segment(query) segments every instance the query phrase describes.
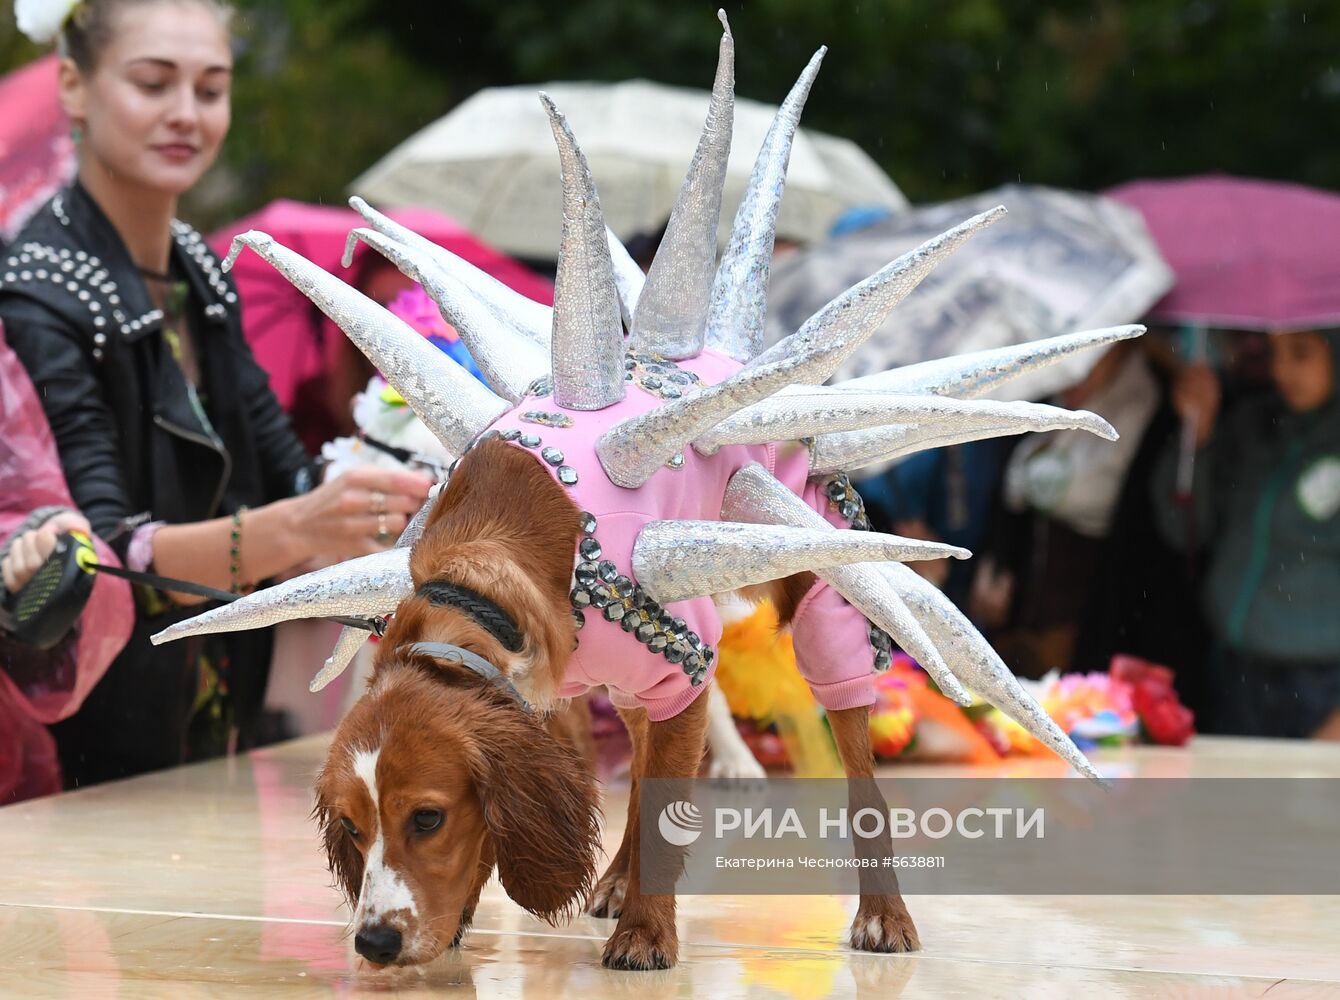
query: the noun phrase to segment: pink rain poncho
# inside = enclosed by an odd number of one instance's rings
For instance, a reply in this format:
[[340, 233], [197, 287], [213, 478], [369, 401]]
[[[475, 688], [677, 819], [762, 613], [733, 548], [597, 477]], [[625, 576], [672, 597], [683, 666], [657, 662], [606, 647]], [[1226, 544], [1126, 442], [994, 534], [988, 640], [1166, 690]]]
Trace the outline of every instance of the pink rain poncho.
[[[99, 576], [72, 636], [45, 652], [18, 643], [0, 632], [0, 805], [61, 790], [61, 779], [55, 743], [45, 726], [73, 715], [127, 641], [134, 621], [134, 609], [128, 583], [108, 576]], [[73, 508], [52, 435], [36, 393], [21, 363], [7, 345], [0, 326], [0, 542], [9, 537], [33, 510], [51, 505]], [[115, 564], [113, 553], [100, 539], [94, 539], [100, 561]]]

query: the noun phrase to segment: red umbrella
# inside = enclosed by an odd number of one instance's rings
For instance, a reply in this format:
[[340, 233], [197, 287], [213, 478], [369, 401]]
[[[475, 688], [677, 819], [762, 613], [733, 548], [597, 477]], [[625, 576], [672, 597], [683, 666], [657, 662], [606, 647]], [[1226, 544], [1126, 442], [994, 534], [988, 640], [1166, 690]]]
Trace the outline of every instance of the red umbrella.
[[27, 218], [60, 188], [73, 178], [76, 166], [75, 147], [69, 135], [69, 123], [59, 102], [57, 86], [57, 56], [51, 55], [0, 78], [0, 242], [12, 239]]
[[1181, 179], [1136, 181], [1111, 189], [1105, 194], [1140, 210], [1160, 251], [1177, 276], [1174, 289], [1150, 310], [1151, 319], [1195, 326], [1277, 332], [1340, 326], [1340, 195], [1293, 184], [1225, 176], [1206, 176]]
[[[244, 330], [257, 359], [270, 375], [272, 387], [285, 409], [292, 407], [299, 384], [326, 373], [344, 339], [296, 288], [256, 254], [242, 254], [233, 271], [242, 305]], [[374, 252], [360, 245], [353, 267], [345, 272], [340, 263], [349, 230], [365, 224], [360, 215], [349, 209], [279, 200], [211, 235], [209, 241], [218, 254], [226, 254], [233, 236], [252, 229], [262, 230], [323, 268], [352, 281], [367, 274], [363, 259]], [[389, 213], [393, 218], [536, 301], [552, 304], [552, 284], [477, 239], [455, 221], [431, 211], [410, 209]], [[391, 293], [411, 283], [396, 272], [390, 288]], [[363, 289], [379, 300], [389, 297], [375, 289]]]

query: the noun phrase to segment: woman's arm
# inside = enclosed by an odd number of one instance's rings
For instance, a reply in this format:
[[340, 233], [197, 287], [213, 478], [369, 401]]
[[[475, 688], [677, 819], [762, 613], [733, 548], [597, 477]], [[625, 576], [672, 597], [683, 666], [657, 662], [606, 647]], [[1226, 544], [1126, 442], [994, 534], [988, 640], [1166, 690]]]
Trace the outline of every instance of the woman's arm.
[[109, 539], [115, 535], [123, 519], [135, 515], [122, 474], [116, 424], [86, 351], [71, 332], [53, 319], [48, 321], [30, 316], [15, 303], [6, 302], [5, 324], [6, 338], [28, 372], [55, 438], [64, 476], [76, 508], [86, 516], [97, 534]]
[[[320, 555], [349, 558], [383, 550], [397, 538], [413, 514], [422, 506], [431, 484], [428, 479], [415, 473], [365, 467], [356, 469], [308, 493], [240, 513], [240, 527], [232, 516], [189, 524], [161, 526], [153, 537], [153, 567], [159, 575], [188, 580], [227, 591], [235, 583], [249, 587]], [[235, 527], [240, 535], [237, 574], [233, 574], [232, 538]], [[204, 599], [176, 593], [172, 597], [180, 604], [201, 603]]]

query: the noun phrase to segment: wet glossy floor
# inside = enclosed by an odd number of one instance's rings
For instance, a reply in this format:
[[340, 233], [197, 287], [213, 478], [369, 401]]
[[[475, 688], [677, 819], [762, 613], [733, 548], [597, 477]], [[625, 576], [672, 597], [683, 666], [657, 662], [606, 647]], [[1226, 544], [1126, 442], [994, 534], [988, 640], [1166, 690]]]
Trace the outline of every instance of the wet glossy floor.
[[[821, 897], [694, 897], [680, 900], [681, 965], [665, 974], [609, 973], [599, 967], [601, 944], [613, 923], [584, 917], [557, 931], [527, 917], [491, 883], [464, 948], [423, 970], [378, 973], [363, 968], [346, 939], [345, 915], [324, 869], [310, 820], [310, 782], [325, 745], [318, 737], [254, 754], [0, 810], [0, 997], [122, 998], [439, 996], [560, 998], [638, 997], [949, 997], [1267, 996], [1273, 1000], [1340, 995], [1340, 897], [921, 897], [908, 900], [926, 950], [912, 957], [855, 954], [840, 944], [856, 901]], [[1190, 751], [1145, 749], [1104, 757], [1110, 771], [1152, 776], [1340, 776], [1340, 746], [1202, 740]], [[627, 792], [610, 789], [608, 847], [616, 845]], [[1028, 761], [1014, 772], [1061, 774], [1059, 762]]]

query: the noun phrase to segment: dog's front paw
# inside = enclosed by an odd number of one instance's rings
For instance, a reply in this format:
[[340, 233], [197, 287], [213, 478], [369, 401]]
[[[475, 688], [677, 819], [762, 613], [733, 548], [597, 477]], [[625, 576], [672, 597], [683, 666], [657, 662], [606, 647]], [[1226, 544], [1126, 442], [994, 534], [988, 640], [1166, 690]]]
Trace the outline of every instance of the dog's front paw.
[[740, 747], [727, 750], [720, 750], [713, 748], [711, 764], [709, 766], [709, 777], [713, 779], [765, 781], [767, 777], [767, 772], [743, 743]]
[[621, 924], [605, 944], [602, 965], [611, 970], [637, 971], [666, 970], [677, 963], [677, 938], [671, 921], [668, 930], [658, 930], [651, 926], [640, 924], [625, 927]]
[[587, 911], [592, 917], [616, 919], [621, 915], [628, 884], [628, 875], [626, 871], [616, 871], [611, 869], [601, 878], [591, 896]]
[[850, 941], [851, 947], [859, 951], [886, 953], [902, 953], [920, 950], [919, 938], [914, 924], [901, 897], [878, 897], [874, 899], [862, 899], [851, 928]]

